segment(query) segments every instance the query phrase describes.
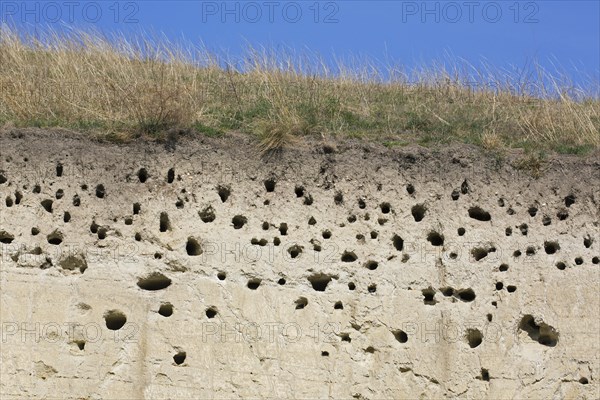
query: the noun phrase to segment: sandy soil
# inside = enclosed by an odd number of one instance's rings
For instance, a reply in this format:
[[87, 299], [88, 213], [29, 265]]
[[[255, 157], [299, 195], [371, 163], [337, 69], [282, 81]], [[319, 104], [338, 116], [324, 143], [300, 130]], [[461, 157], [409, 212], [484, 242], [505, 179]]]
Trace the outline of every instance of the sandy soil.
[[0, 397], [5, 398], [128, 398], [583, 398], [600, 398], [600, 263], [600, 162], [598, 157], [553, 156], [546, 160], [537, 179], [527, 170], [516, 168], [525, 154], [511, 151], [500, 159], [472, 146], [455, 145], [434, 149], [413, 146], [391, 149], [365, 142], [308, 140], [278, 153], [262, 157], [249, 137], [235, 133], [221, 139], [172, 134], [165, 142], [104, 143], [64, 130], [6, 129], [0, 132], [0, 233], [2, 265], [0, 272], [1, 363]]

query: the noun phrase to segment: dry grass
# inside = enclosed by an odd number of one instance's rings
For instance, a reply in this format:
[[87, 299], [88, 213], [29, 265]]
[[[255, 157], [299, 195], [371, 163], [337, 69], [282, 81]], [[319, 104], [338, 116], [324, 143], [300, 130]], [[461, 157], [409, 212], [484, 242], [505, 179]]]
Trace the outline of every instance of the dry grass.
[[[383, 72], [368, 62], [357, 62], [358, 67], [337, 66], [331, 69], [316, 56], [294, 55], [251, 49], [242, 61], [235, 64], [201, 49], [184, 49], [164, 40], [108, 38], [92, 32], [51, 33], [35, 38], [1, 25], [0, 30], [0, 122], [23, 126], [62, 126], [118, 138], [159, 136], [172, 127], [193, 129], [211, 136], [234, 130], [251, 133], [260, 139], [263, 150], [284, 147], [304, 135], [360, 137], [384, 142], [391, 145], [416, 142], [424, 145], [454, 141], [473, 143], [492, 149], [515, 147], [552, 149], [560, 152], [581, 153], [600, 147], [600, 100], [575, 89], [564, 91], [567, 86], [538, 68], [535, 76], [519, 81], [508, 74], [477, 70], [465, 63], [450, 70], [440, 65], [409, 73], [392, 66]], [[535, 89], [536, 96], [518, 93], [514, 84]], [[487, 87], [475, 88], [469, 82], [487, 82]]]

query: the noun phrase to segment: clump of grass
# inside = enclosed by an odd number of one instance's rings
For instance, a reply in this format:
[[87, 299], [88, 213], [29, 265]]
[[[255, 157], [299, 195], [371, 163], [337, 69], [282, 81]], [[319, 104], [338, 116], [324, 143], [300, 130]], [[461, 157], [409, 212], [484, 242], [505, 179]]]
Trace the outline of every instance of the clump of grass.
[[[163, 39], [108, 37], [92, 32], [72, 31], [65, 33], [49, 32], [33, 37], [2, 24], [0, 34], [0, 120], [17, 126], [68, 127], [122, 139], [144, 136], [156, 137], [173, 128], [192, 129], [204, 135], [216, 137], [233, 130], [256, 135], [263, 151], [296, 144], [299, 138], [306, 135], [355, 137], [379, 141], [389, 146], [412, 143], [428, 146], [455, 141], [475, 144], [494, 151], [509, 147], [531, 147], [555, 150], [564, 153], [585, 154], [600, 146], [600, 103], [598, 96], [578, 90], [564, 90], [568, 85], [539, 68], [524, 81], [488, 67], [477, 70], [472, 65], [458, 63], [450, 69], [440, 64], [410, 72], [393, 65], [384, 70], [367, 61], [331, 66], [317, 56], [250, 48], [246, 57], [237, 63], [202, 49], [178, 46]], [[514, 89], [522, 86], [532, 88], [533, 94]], [[474, 88], [472, 82], [488, 83]]]
[[197, 122], [193, 125], [193, 129], [198, 132], [204, 134], [205, 136], [212, 137], [221, 137], [225, 135], [225, 132], [220, 129], [208, 126], [205, 125], [199, 122]]
[[530, 149], [527, 149], [525, 155], [517, 160], [513, 163], [513, 167], [526, 173], [537, 179], [538, 178], [543, 175], [544, 169], [546, 164], [546, 160], [547, 156], [543, 151], [534, 151]]

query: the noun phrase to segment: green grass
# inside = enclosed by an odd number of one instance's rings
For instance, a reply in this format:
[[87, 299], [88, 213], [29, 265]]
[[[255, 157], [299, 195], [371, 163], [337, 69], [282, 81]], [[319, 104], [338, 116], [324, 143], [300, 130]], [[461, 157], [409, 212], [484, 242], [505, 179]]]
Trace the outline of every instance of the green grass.
[[[536, 87], [543, 94], [536, 98], [523, 94], [515, 95], [510, 83], [521, 79], [489, 68], [479, 71], [471, 65], [456, 65], [449, 69], [440, 65], [411, 71], [393, 65], [385, 72], [368, 63], [351, 69], [341, 64], [330, 68], [320, 58], [276, 53], [269, 50], [249, 49], [240, 66], [233, 67], [229, 60], [201, 49], [184, 49], [174, 44], [142, 38], [108, 38], [92, 32], [72, 31], [68, 34], [46, 33], [33, 37], [0, 25], [0, 123], [23, 127], [67, 127], [111, 140], [139, 140], [159, 137], [172, 128], [191, 130], [209, 137], [220, 137], [233, 130], [255, 136], [264, 150], [295, 145], [304, 136], [330, 139], [347, 137], [379, 142], [390, 148], [413, 143], [433, 147], [457, 142], [473, 144], [494, 151], [511, 148], [538, 149], [565, 154], [587, 155], [600, 148], [600, 101], [584, 91], [570, 90], [576, 97], [565, 96], [558, 83], [564, 80], [538, 68], [536, 79], [525, 86], [547, 81], [551, 84]], [[499, 90], [473, 90], [471, 83], [480, 80]], [[598, 88], [598, 81], [590, 81], [587, 87]]]
[[589, 154], [594, 151], [595, 147], [591, 145], [587, 144], [583, 145], [574, 145], [560, 144], [553, 147], [555, 151], [560, 154], [571, 154], [575, 155], [584, 156]]
[[196, 122], [193, 126], [194, 130], [205, 135], [206, 136], [215, 138], [217, 137], [221, 137], [225, 135], [224, 131], [220, 129], [207, 126], [199, 122]]

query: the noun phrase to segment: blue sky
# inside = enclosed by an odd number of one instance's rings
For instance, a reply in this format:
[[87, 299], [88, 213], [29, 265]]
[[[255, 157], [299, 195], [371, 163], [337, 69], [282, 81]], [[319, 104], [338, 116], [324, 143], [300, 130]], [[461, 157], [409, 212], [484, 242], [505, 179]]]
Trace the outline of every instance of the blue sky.
[[348, 0], [330, 1], [147, 1], [17, 1], [1, 0], [0, 10], [3, 21], [29, 27], [92, 26], [103, 31], [150, 32], [163, 32], [170, 38], [177, 40], [181, 38], [197, 43], [201, 41], [210, 48], [236, 56], [241, 54], [248, 43], [270, 47], [283, 47], [300, 50], [307, 49], [329, 58], [333, 57], [364, 56], [385, 62], [392, 60], [409, 68], [449, 58], [460, 58], [477, 65], [482, 59], [499, 68], [524, 68], [534, 59], [550, 70], [556, 66], [581, 83], [583, 74], [598, 80], [600, 68], [600, 1], [551, 1], [352, 1]]

